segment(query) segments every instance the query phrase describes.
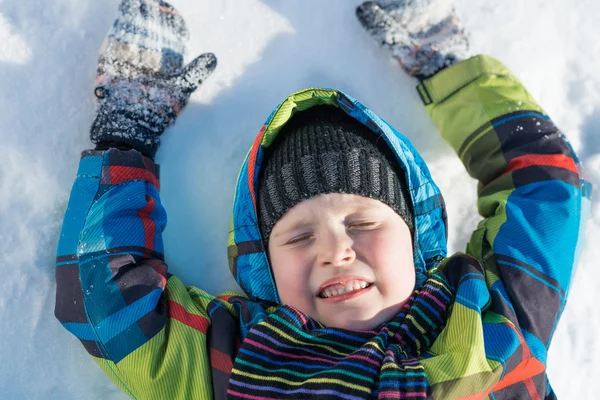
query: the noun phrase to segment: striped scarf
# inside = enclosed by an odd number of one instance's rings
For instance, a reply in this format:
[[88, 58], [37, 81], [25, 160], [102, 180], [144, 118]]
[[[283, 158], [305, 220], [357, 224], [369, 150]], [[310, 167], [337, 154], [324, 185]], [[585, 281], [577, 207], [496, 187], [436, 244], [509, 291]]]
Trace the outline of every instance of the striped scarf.
[[424, 369], [419, 360], [419, 355], [431, 346], [443, 328], [448, 308], [453, 298], [452, 289], [441, 271], [430, 276], [421, 289], [415, 292], [401, 311], [394, 319], [372, 331], [354, 331], [338, 329], [329, 329], [290, 306], [281, 307], [251, 329], [239, 350], [229, 381], [228, 399], [276, 399], [331, 398], [353, 400], [375, 398], [385, 399], [428, 398], [430, 391]]

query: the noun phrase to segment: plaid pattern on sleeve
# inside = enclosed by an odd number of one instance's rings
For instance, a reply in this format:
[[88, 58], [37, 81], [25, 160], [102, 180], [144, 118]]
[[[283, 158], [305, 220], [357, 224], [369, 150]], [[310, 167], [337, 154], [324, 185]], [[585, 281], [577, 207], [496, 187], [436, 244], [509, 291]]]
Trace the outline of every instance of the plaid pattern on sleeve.
[[[237, 312], [234, 305], [227, 301], [233, 294], [214, 297], [198, 289], [184, 286], [176, 277], [168, 275], [163, 253], [162, 233], [166, 224], [166, 213], [159, 200], [159, 167], [135, 150], [125, 151], [111, 149], [107, 151], [84, 151], [64, 220], [57, 253], [56, 270], [57, 288], [55, 314], [64, 327], [79, 339], [87, 351], [112, 380], [132, 398], [156, 399], [221, 398], [226, 390], [228, 378], [239, 344]], [[244, 304], [245, 298], [235, 297]]]
[[[467, 253], [483, 266], [483, 271], [465, 273], [461, 279], [464, 293], [458, 290], [453, 313], [457, 321], [462, 312], [466, 316], [476, 312], [481, 315], [485, 350], [488, 365], [503, 359], [501, 379], [492, 386], [484, 384], [483, 374], [462, 379], [466, 386], [470, 378], [470, 398], [481, 398], [489, 395], [496, 399], [537, 398], [555, 398], [544, 372], [548, 348], [565, 305], [581, 246], [591, 198], [591, 185], [583, 176], [583, 168], [566, 138], [509, 70], [499, 62], [487, 56], [477, 56], [448, 68], [422, 83], [418, 89], [429, 113], [439, 128], [444, 139], [454, 148], [470, 175], [479, 181], [478, 210], [483, 217], [467, 246]], [[455, 376], [440, 377], [436, 390], [442, 390]], [[465, 345], [471, 350], [477, 346], [475, 338]], [[441, 341], [435, 351], [446, 351], [445, 342]], [[467, 338], [465, 325], [455, 330]], [[459, 341], [455, 336], [453, 343], [455, 349]]]
[[111, 150], [106, 152], [92, 151], [84, 152], [68, 208], [58, 249], [56, 274], [57, 282], [56, 315], [66, 329], [77, 336], [91, 355], [118, 361], [160, 331], [165, 323], [167, 309], [159, 304], [167, 279], [167, 269], [164, 263], [161, 233], [166, 223], [166, 214], [159, 201], [158, 166], [137, 152]]

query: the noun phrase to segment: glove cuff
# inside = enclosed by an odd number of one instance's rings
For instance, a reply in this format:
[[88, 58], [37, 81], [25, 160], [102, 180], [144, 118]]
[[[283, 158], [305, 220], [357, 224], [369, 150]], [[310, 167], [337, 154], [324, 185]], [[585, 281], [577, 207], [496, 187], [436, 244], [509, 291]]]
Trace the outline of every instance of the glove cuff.
[[117, 144], [121, 146], [129, 146], [153, 160], [160, 144], [160, 133], [156, 132], [149, 127], [144, 126], [129, 117], [128, 112], [118, 111], [114, 111], [110, 113], [99, 113], [93, 123], [90, 132], [90, 138], [92, 142], [97, 145], [97, 149], [103, 150], [103, 147], [115, 147], [119, 148], [119, 146], [111, 146], [111, 144]]

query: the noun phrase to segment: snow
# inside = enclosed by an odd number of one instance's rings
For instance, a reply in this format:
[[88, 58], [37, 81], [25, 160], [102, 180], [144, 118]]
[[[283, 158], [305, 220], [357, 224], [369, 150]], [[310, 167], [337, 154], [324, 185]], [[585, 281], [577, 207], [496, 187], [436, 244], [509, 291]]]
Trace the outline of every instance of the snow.
[[[310, 86], [336, 87], [350, 93], [410, 137], [424, 156], [444, 194], [449, 210], [451, 251], [462, 250], [478, 219], [475, 204], [476, 184], [466, 174], [456, 156], [442, 140], [420, 104], [413, 82], [371, 42], [354, 17], [354, 8], [359, 1], [337, 0], [324, 1], [222, 0], [218, 2], [183, 0], [173, 1], [186, 18], [191, 32], [188, 57], [212, 50], [220, 60], [214, 75], [198, 90], [174, 127], [165, 136], [157, 158], [162, 167], [162, 198], [170, 217], [164, 239], [170, 270], [189, 284], [214, 292], [236, 288], [226, 266], [226, 242], [233, 188], [241, 162], [255, 135], [274, 106], [289, 93]], [[99, 47], [116, 14], [118, 0], [97, 1], [87, 0], [2, 0], [0, 10], [0, 224], [0, 292], [0, 392], [5, 399], [95, 399], [126, 398], [99, 369], [76, 340], [54, 318], [54, 256], [63, 215], [81, 150], [89, 147], [88, 132], [94, 113], [93, 84]], [[600, 184], [600, 76], [595, 72], [600, 63], [600, 29], [592, 15], [600, 15], [600, 4], [591, 0], [514, 0], [496, 1], [457, 0], [457, 9], [471, 35], [472, 49], [499, 58], [513, 70], [556, 123], [565, 131], [588, 168], [589, 179]], [[555, 335], [548, 362], [550, 379], [560, 399], [592, 399], [600, 372], [600, 313], [595, 309], [600, 287], [594, 271], [600, 252], [594, 242], [600, 238], [600, 202], [596, 196], [587, 230], [587, 239], [565, 313]]]

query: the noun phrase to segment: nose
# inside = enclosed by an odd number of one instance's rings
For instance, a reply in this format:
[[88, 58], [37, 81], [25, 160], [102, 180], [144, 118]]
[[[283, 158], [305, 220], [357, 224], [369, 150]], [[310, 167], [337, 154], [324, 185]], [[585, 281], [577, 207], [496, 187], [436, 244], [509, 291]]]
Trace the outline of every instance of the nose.
[[326, 236], [322, 238], [318, 256], [318, 264], [322, 266], [332, 266], [337, 267], [351, 264], [356, 259], [356, 254], [353, 248], [353, 241], [351, 237], [345, 232], [329, 232]]

